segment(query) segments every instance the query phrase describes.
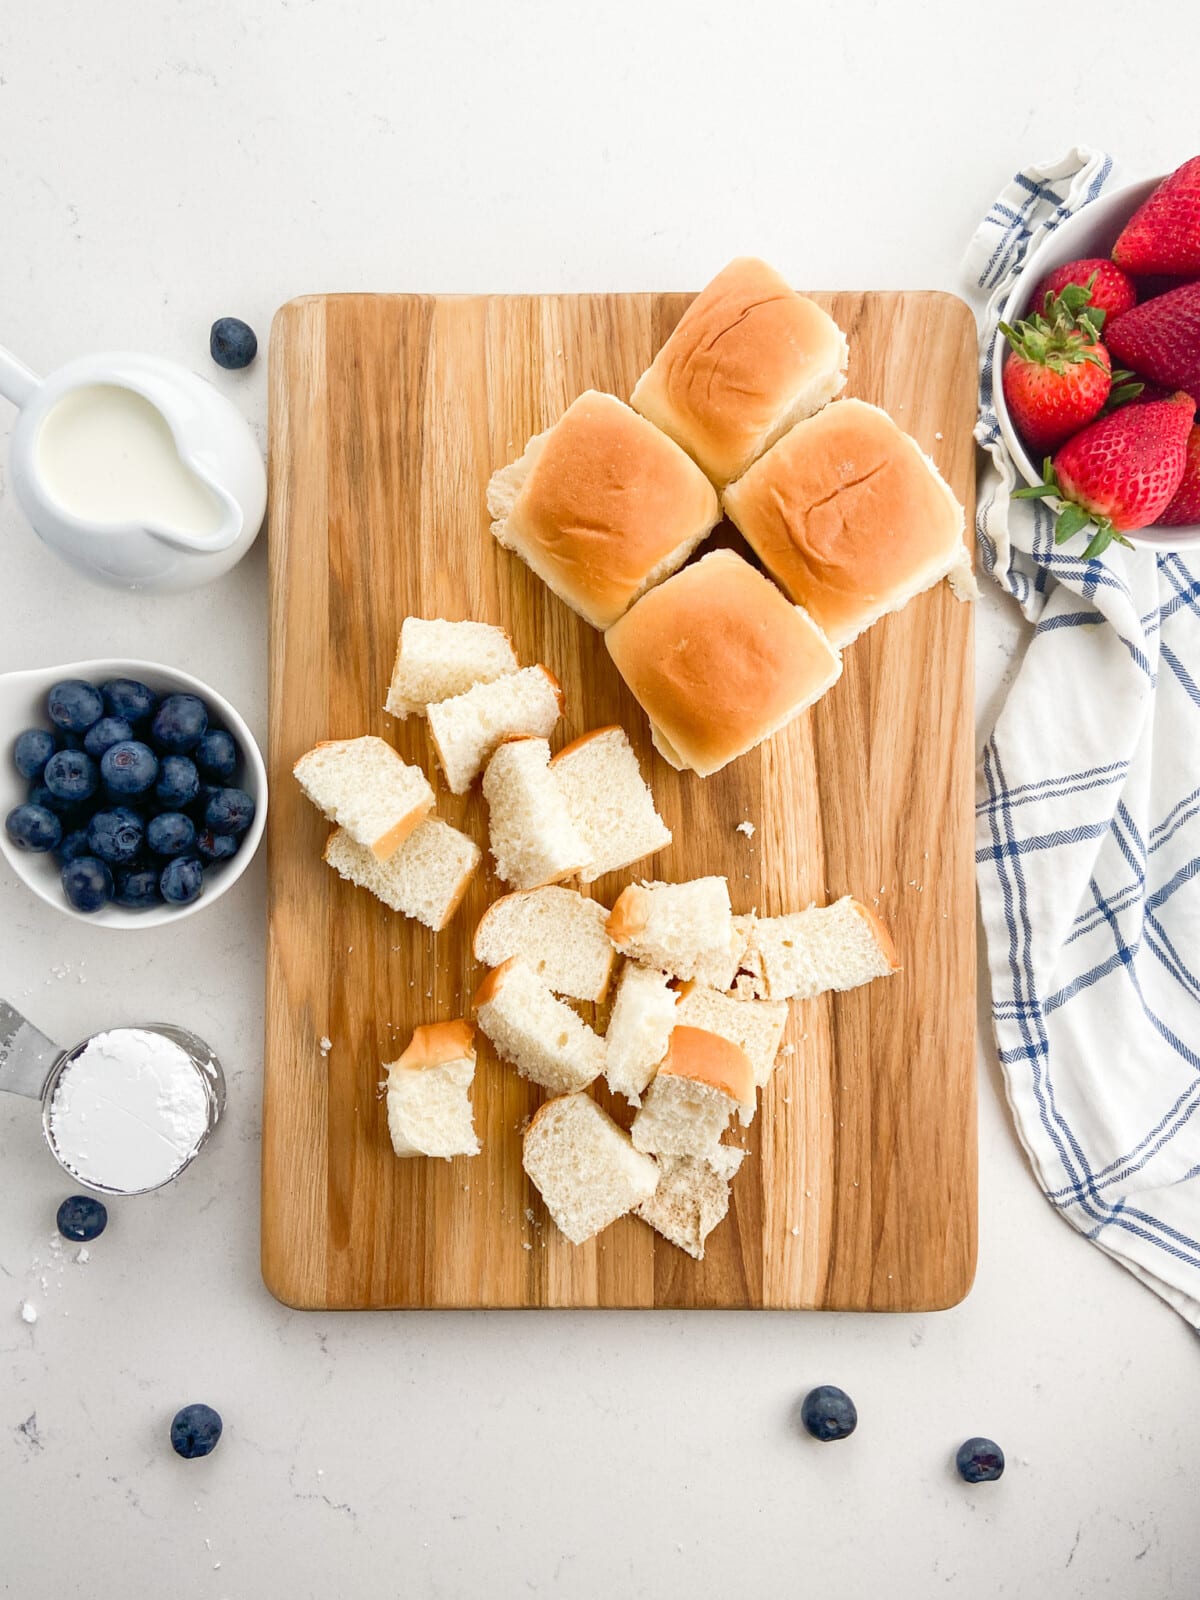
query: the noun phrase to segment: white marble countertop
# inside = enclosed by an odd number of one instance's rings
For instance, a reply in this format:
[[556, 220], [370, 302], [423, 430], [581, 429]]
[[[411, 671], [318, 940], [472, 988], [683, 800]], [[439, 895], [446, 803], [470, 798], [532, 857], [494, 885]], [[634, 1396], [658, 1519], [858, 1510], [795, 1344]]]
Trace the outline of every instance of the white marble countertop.
[[[118, 1206], [86, 1265], [50, 1251], [55, 1205], [67, 1190], [25, 1101], [0, 1105], [0, 1588], [29, 1600], [164, 1595], [236, 1600], [367, 1595], [616, 1597], [972, 1594], [1173, 1600], [1200, 1592], [1194, 1437], [1200, 1397], [1197, 1341], [1181, 1320], [1053, 1215], [1025, 1169], [981, 1017], [981, 1243], [976, 1289], [958, 1310], [928, 1317], [618, 1313], [309, 1315], [286, 1312], [262, 1289], [257, 1264], [263, 861], [214, 909], [173, 929], [119, 936], [65, 922], [0, 873], [0, 990], [64, 1042], [109, 1022], [167, 1015], [208, 1037], [230, 1068], [230, 1115], [212, 1149], [172, 1191]], [[1013, 167], [1084, 138], [1111, 148], [1128, 178], [1164, 170], [1193, 152], [1197, 45], [1188, 7], [1154, 7], [1155, 37], [1135, 38], [1128, 8], [1095, 0], [1080, 49], [1048, 45], [1049, 13], [1031, 0], [1013, 0], [1003, 37], [990, 11], [945, 0], [902, 6], [847, 0], [832, 8], [617, 0], [604, 7], [259, 0], [91, 7], [45, 0], [0, 11], [0, 338], [40, 370], [97, 347], [153, 349], [207, 371], [206, 329], [217, 314], [243, 315], [265, 337], [274, 307], [295, 293], [324, 289], [559, 290], [695, 287], [732, 253], [755, 249], [808, 285], [959, 287], [958, 261], [974, 222]], [[171, 661], [215, 683], [265, 733], [265, 549], [207, 593], [165, 601], [104, 594], [61, 566], [24, 527], [0, 465], [4, 604], [0, 670], [115, 652]], [[815, 1382], [839, 1382], [859, 1403], [859, 1434], [832, 1451], [797, 1435], [793, 1404]], [[1020, 641], [1014, 617], [990, 594], [979, 613], [979, 704], [986, 726]], [[199, 1398], [223, 1411], [227, 1434], [210, 1460], [181, 1463], [165, 1441], [172, 1411]], [[1003, 1482], [969, 1491], [947, 1465], [959, 1440], [978, 1431], [998, 1438], [1011, 1462]], [[266, 372], [219, 380], [262, 429]], [[984, 68], [983, 39], [1002, 44], [1018, 78]]]

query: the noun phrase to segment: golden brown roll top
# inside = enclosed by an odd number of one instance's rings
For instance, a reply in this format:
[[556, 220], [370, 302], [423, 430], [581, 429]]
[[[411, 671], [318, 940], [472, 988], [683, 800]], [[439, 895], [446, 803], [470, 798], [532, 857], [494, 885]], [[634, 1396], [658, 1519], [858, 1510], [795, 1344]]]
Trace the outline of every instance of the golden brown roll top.
[[841, 660], [811, 618], [789, 602], [776, 586], [732, 551], [720, 550], [706, 556], [646, 594], [604, 637], [617, 668], [650, 719], [655, 745], [671, 765], [706, 775], [716, 771], [778, 730], [825, 692], [840, 676]]
[[635, 388], [630, 403], [685, 448], [719, 487], [742, 472], [793, 423], [818, 409], [843, 388], [848, 357], [845, 337], [831, 317], [810, 300], [796, 293], [775, 270], [755, 258], [739, 258], [730, 263], [696, 298]]

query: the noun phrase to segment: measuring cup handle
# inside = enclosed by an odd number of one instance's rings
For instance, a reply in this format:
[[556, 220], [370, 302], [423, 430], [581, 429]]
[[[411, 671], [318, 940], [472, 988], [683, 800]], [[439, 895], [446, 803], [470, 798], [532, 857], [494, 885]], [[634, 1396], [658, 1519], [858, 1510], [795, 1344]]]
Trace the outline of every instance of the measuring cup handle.
[[37, 1029], [9, 1004], [0, 999], [0, 1090], [40, 1100], [52, 1068], [63, 1053], [60, 1047]]
[[39, 387], [41, 381], [28, 367], [4, 347], [0, 345], [0, 394], [20, 408], [25, 406]]

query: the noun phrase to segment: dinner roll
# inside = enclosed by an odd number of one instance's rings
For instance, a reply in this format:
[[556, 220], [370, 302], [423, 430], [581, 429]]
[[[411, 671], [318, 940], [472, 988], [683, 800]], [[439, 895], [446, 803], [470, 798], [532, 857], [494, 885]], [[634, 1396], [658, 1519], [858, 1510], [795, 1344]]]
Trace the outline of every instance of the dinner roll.
[[755, 258], [739, 258], [730, 263], [695, 299], [632, 393], [631, 404], [686, 449], [719, 487], [740, 474], [795, 422], [814, 413], [844, 387], [848, 354], [845, 336], [832, 318], [810, 300], [796, 293], [773, 268]]
[[644, 591], [679, 568], [721, 517], [713, 486], [674, 442], [615, 397], [589, 390], [574, 401], [554, 427], [532, 439], [518, 461], [494, 474], [487, 493], [493, 533], [501, 544], [515, 552], [566, 603], [597, 628], [608, 627]]
[[606, 645], [621, 675], [649, 717], [654, 745], [672, 766], [705, 776], [717, 771], [786, 725], [829, 689], [841, 674], [841, 660], [817, 625], [742, 557], [726, 549], [707, 555], [646, 594], [605, 636]]
[[964, 533], [964, 510], [921, 449], [885, 412], [860, 400], [846, 399], [798, 424], [724, 493], [725, 510], [760, 559], [791, 597], [810, 612], [837, 648], [849, 643], [871, 624], [948, 575], [961, 598], [976, 593]]

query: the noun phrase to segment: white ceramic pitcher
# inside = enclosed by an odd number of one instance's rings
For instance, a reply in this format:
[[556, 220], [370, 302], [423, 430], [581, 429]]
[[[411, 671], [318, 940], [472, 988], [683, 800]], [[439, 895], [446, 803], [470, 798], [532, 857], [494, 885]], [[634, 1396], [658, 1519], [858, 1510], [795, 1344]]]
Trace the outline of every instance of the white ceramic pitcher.
[[[12, 478], [18, 499], [36, 533], [62, 558], [96, 580], [118, 588], [174, 593], [204, 585], [228, 571], [248, 550], [263, 524], [267, 490], [264, 462], [252, 430], [240, 412], [208, 382], [179, 365], [154, 356], [122, 352], [93, 355], [73, 361], [42, 380], [0, 346], [0, 393], [19, 408], [11, 445]], [[150, 405], [166, 425], [185, 476], [189, 474], [213, 500], [211, 529], [185, 529], [151, 510], [132, 517], [82, 514], [78, 502], [69, 509], [50, 482], [39, 446], [47, 420], [69, 396], [74, 404], [111, 391], [131, 391]], [[136, 463], [130, 467], [136, 492]]]

